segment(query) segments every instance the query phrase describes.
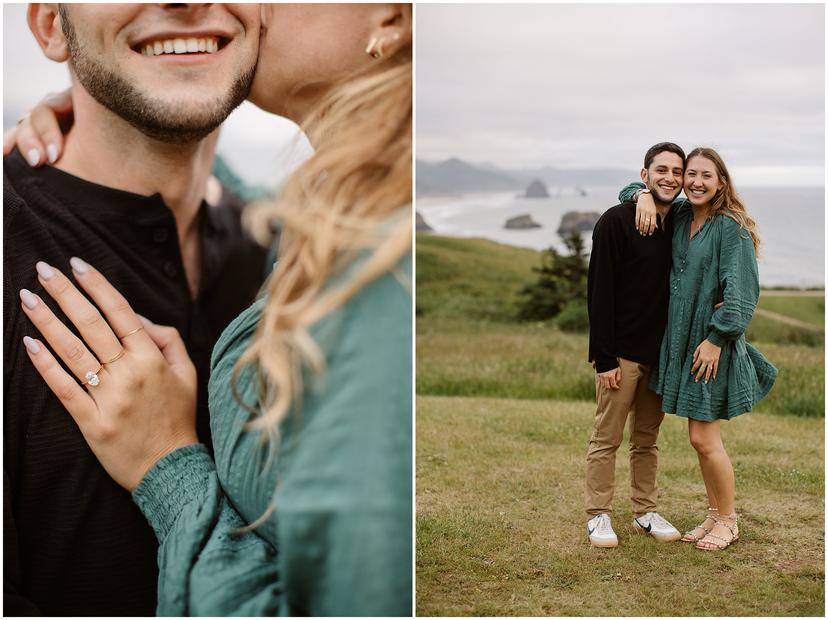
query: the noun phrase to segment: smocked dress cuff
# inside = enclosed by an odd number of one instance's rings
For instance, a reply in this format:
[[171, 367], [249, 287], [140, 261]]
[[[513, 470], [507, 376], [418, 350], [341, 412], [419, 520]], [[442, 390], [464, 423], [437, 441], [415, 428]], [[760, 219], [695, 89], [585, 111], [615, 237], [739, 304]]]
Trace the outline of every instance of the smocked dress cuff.
[[159, 543], [163, 543], [164, 539], [188, 504], [204, 495], [208, 488], [209, 478], [215, 475], [215, 465], [203, 444], [192, 444], [173, 451], [158, 461], [145, 476], [132, 494], [133, 499], [149, 522], [154, 530]]
[[724, 338], [718, 333], [714, 330], [711, 330], [708, 336], [707, 335], [707, 340], [713, 344], [721, 348], [726, 343], [726, 339]]

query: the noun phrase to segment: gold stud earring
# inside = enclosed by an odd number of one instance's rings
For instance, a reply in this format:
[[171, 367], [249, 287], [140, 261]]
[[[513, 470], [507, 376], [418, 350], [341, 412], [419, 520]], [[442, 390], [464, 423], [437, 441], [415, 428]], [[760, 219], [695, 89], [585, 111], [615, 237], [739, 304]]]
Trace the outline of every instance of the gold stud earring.
[[373, 37], [365, 51], [369, 55], [373, 58], [383, 58], [383, 51], [384, 39], [381, 37]]

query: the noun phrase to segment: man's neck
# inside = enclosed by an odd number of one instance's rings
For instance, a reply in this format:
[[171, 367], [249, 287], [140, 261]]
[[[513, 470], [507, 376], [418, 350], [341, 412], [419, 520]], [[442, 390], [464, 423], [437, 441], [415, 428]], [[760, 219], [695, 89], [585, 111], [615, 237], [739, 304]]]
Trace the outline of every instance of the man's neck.
[[99, 104], [82, 88], [76, 85], [73, 90], [74, 123], [65, 140], [64, 152], [55, 167], [82, 179], [109, 187], [142, 195], [159, 193], [174, 215], [180, 240], [185, 240], [193, 233], [197, 213], [205, 192], [206, 183], [211, 171], [218, 131], [198, 142], [190, 144], [169, 144], [148, 137], [121, 118]]
[[662, 202], [656, 199], [654, 193], [651, 193], [654, 199], [653, 201], [658, 214], [662, 219], [668, 214], [671, 208], [672, 204], [671, 202], [667, 203]]

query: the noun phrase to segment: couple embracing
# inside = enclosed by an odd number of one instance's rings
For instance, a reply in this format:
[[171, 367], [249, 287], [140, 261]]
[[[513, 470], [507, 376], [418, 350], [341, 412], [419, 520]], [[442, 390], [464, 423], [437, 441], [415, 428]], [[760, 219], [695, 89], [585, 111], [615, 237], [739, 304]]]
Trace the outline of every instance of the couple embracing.
[[[622, 203], [606, 211], [595, 226], [589, 270], [588, 301], [590, 326], [589, 359], [595, 368], [597, 411], [587, 455], [585, 502], [589, 542], [595, 547], [614, 547], [619, 544], [610, 519], [614, 488], [615, 454], [621, 443], [626, 419], [630, 418], [630, 475], [634, 530], [665, 542], [683, 540], [703, 550], [723, 550], [738, 540], [734, 470], [719, 433], [721, 422], [749, 411], [772, 387], [778, 371], [743, 337], [759, 297], [757, 257], [760, 242], [755, 225], [734, 188], [722, 158], [711, 148], [696, 148], [687, 157], [678, 145], [666, 142], [654, 145], [646, 152], [640, 182], [626, 186], [618, 196]], [[696, 451], [708, 502], [707, 513], [697, 526], [682, 534], [657, 512], [658, 433], [665, 412], [688, 418], [689, 441]], [[677, 199], [683, 188], [687, 199]]]

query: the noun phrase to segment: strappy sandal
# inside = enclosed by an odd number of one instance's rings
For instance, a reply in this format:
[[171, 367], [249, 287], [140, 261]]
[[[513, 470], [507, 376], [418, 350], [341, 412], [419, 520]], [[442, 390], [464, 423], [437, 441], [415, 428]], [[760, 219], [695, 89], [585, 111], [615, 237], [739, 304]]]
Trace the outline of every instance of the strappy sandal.
[[[718, 509], [716, 508], [709, 507], [707, 516], [703, 522], [692, 529], [684, 533], [681, 539], [682, 542], [686, 542], [697, 543], [703, 539], [706, 535], [710, 533], [713, 527], [706, 527], [705, 524], [710, 520], [714, 521], [714, 527], [715, 525], [715, 517], [718, 516]], [[703, 533], [701, 535], [695, 533], [700, 529]]]
[[731, 538], [727, 539], [710, 532], [696, 544], [696, 548], [707, 551], [720, 551], [725, 549], [735, 543], [739, 540], [739, 533], [736, 514], [725, 516], [725, 518], [734, 519], [732, 524], [725, 522], [724, 518], [720, 516], [714, 518], [716, 525], [720, 525], [729, 530], [731, 534]]

